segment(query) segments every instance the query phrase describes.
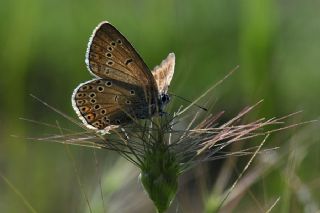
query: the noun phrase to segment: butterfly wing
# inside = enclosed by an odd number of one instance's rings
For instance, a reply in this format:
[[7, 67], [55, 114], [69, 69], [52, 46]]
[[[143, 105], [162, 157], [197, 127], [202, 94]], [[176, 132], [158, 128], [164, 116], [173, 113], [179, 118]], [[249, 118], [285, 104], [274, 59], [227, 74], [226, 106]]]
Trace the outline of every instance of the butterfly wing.
[[154, 87], [152, 92], [157, 92], [156, 84], [150, 70], [136, 51], [123, 35], [113, 26], [107, 22], [101, 22], [94, 31], [89, 41], [86, 56], [86, 63], [90, 72], [95, 76], [102, 78], [108, 78], [128, 82], [132, 84], [141, 86]]
[[134, 119], [140, 119], [148, 117], [150, 110], [147, 106], [151, 107], [146, 101], [142, 87], [126, 83], [126, 82], [116, 80], [108, 78], [104, 79], [94, 79], [79, 85], [74, 91], [72, 101], [73, 106], [79, 116], [88, 128], [102, 130], [108, 128], [112, 128], [130, 123]]
[[129, 123], [135, 118], [146, 118], [152, 116], [156, 111], [158, 107], [158, 100], [159, 92], [154, 78], [150, 70], [136, 51], [123, 35], [113, 26], [107, 22], [102, 22], [97, 26], [89, 40], [86, 56], [86, 62], [89, 72], [98, 78], [81, 84], [75, 89], [72, 97], [73, 107], [82, 121], [86, 124], [88, 128], [97, 129], [104, 129]]
[[158, 90], [160, 94], [166, 94], [174, 73], [175, 61], [175, 57], [174, 53], [170, 53], [165, 60], [164, 59], [160, 65], [155, 67], [152, 71], [152, 73], [156, 82]]

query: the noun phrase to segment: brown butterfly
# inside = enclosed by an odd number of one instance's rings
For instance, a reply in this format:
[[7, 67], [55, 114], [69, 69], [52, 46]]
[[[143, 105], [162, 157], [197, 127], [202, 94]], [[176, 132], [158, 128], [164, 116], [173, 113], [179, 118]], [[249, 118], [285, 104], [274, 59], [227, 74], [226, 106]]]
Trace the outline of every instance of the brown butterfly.
[[86, 54], [86, 63], [89, 71], [95, 78], [79, 85], [74, 91], [72, 97], [72, 105], [78, 116], [87, 127], [91, 129], [108, 131], [111, 129], [131, 123], [135, 119], [145, 119], [162, 113], [164, 105], [169, 102], [169, 96], [167, 93], [174, 71], [175, 61], [175, 56], [172, 52], [168, 56], [162, 63], [151, 71], [150, 70], [136, 51], [123, 35], [113, 26], [109, 23], [105, 21], [98, 25], [90, 38]]

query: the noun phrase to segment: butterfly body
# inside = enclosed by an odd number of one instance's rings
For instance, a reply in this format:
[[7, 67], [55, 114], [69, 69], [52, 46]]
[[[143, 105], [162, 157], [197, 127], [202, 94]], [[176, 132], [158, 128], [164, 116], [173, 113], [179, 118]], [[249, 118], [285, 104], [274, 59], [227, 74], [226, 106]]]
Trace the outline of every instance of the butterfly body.
[[96, 78], [79, 85], [74, 91], [72, 97], [72, 101], [73, 107], [79, 117], [88, 128], [99, 130], [109, 130], [132, 122], [136, 119], [146, 119], [158, 114], [162, 114], [164, 106], [168, 103], [169, 99], [167, 92], [174, 70], [174, 55], [172, 52], [161, 64], [151, 71], [124, 36], [114, 27], [109, 22], [101, 22], [94, 31], [89, 41], [86, 56], [86, 63], [89, 71]]

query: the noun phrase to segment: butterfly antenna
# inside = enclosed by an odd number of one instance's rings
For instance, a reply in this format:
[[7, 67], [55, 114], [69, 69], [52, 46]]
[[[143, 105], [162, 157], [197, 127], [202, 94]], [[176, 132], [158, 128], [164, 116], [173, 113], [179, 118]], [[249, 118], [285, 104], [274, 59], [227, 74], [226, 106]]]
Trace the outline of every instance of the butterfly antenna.
[[199, 108], [205, 111], [208, 111], [208, 109], [197, 104], [192, 102], [192, 101], [189, 100], [185, 98], [175, 94], [170, 93], [171, 96], [174, 96], [181, 99], [182, 100], [183, 100], [189, 103], [194, 103], [192, 104]]

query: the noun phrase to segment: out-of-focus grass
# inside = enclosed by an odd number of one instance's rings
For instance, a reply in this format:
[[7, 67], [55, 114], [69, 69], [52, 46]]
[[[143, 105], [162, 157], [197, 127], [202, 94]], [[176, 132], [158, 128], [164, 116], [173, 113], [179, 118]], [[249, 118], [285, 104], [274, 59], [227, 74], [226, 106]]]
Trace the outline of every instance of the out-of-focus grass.
[[251, 101], [262, 97], [266, 100], [263, 107], [263, 113], [274, 114], [276, 106], [275, 101], [277, 95], [274, 91], [274, 85], [276, 82], [272, 80], [272, 73], [270, 76], [270, 71], [272, 68], [272, 60], [275, 43], [277, 42], [276, 37], [278, 21], [278, 9], [275, 1], [271, 1], [265, 0], [252, 2], [244, 0], [240, 8], [239, 39], [240, 63], [243, 71], [241, 73], [241, 83], [247, 101]]
[[[59, 132], [18, 120], [21, 116], [54, 123], [57, 118], [62, 126], [69, 127], [73, 125], [62, 121], [55, 113], [47, 110], [27, 95], [31, 92], [70, 115], [75, 115], [71, 107], [70, 98], [73, 89], [79, 83], [91, 78], [84, 64], [84, 55], [87, 41], [94, 27], [102, 20], [107, 20], [114, 24], [133, 44], [150, 68], [156, 65], [172, 50], [176, 53], [176, 71], [170, 91], [192, 100], [238, 63], [240, 68], [233, 80], [227, 82], [217, 90], [217, 102], [212, 111], [227, 110], [225, 119], [232, 116], [245, 105], [250, 105], [260, 99], [264, 98], [263, 110], [255, 116], [277, 116], [299, 110], [304, 110], [301, 120], [317, 118], [319, 114], [320, 102], [318, 97], [320, 89], [319, 78], [320, 28], [318, 16], [319, 1], [270, 1], [266, 0], [256, 1], [184, 1], [180, 0], [170, 1], [78, 1], [2, 0], [0, 10], [0, 36], [1, 42], [0, 61], [1, 65], [0, 80], [1, 97], [0, 102], [0, 170], [27, 199], [38, 212], [83, 212], [87, 207], [81, 195], [74, 171], [73, 164], [68, 157], [62, 144], [36, 143], [9, 136], [13, 134], [23, 137], [31, 135], [39, 136]], [[253, 185], [252, 192], [255, 202], [248, 193], [239, 203], [239, 210], [256, 210], [259, 202], [264, 207], [281, 197], [275, 208], [279, 212], [302, 211], [305, 205], [299, 202], [300, 196], [290, 183], [291, 178], [296, 177], [310, 190], [310, 195], [319, 206], [319, 184], [319, 133], [314, 130], [306, 133], [309, 137], [296, 137], [296, 131], [276, 137], [271, 137], [266, 146], [280, 146], [279, 153], [285, 149], [290, 157], [281, 159], [281, 165]], [[89, 198], [96, 196], [97, 179], [95, 161], [91, 150], [72, 146], [71, 150], [79, 167], [80, 177]], [[4, 182], [0, 180], [0, 212], [25, 212], [26, 208], [13, 191]], [[192, 181], [185, 191], [173, 205], [172, 212], [176, 208], [188, 211], [186, 199], [197, 202], [192, 210], [202, 209], [206, 199], [201, 199], [204, 190]], [[98, 159], [104, 172], [116, 173], [112, 168], [117, 155], [104, 151], [97, 151]], [[120, 193], [118, 186], [122, 183], [120, 177], [117, 183], [110, 182], [109, 189], [107, 182], [104, 189], [107, 194]], [[217, 176], [218, 169], [213, 173], [209, 168], [207, 176], [213, 183]], [[209, 167], [217, 167], [222, 162], [213, 162]], [[111, 205], [106, 197], [106, 208]], [[126, 202], [137, 203], [136, 198]], [[232, 169], [231, 177], [237, 176]], [[194, 177], [196, 173], [190, 172], [189, 176]], [[103, 173], [102, 179], [110, 174]], [[303, 143], [311, 146], [300, 147]], [[203, 174], [207, 171], [199, 168]], [[204, 189], [210, 191], [211, 186]], [[175, 106], [181, 103], [177, 101]]]

